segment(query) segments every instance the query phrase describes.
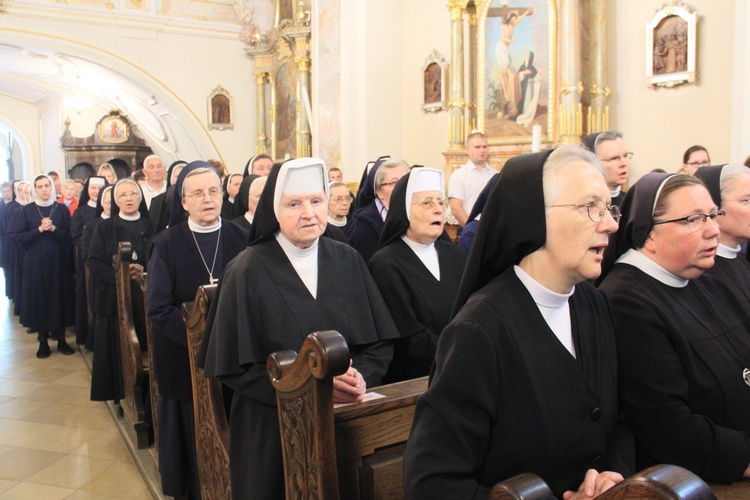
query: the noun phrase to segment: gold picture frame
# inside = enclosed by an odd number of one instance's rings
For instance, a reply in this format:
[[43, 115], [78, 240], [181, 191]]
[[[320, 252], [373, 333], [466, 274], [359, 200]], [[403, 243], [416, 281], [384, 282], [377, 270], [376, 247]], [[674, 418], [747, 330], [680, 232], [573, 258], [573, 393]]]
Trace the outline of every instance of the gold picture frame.
[[424, 89], [422, 109], [425, 113], [444, 111], [448, 109], [447, 101], [448, 91], [448, 62], [434, 49], [426, 59], [422, 68], [423, 74]]
[[272, 155], [274, 159], [293, 158], [297, 156], [297, 119], [300, 104], [298, 91], [299, 71], [295, 61], [290, 57], [281, 59], [272, 75], [271, 85], [272, 95], [271, 115], [272, 123]]
[[478, 75], [477, 84], [477, 128], [485, 134], [490, 144], [531, 144], [534, 124], [542, 126], [542, 142], [555, 141], [555, 117], [559, 99], [557, 87], [558, 73], [557, 18], [557, 2], [553, 0], [527, 0], [524, 7], [509, 7], [507, 0], [488, 0], [478, 13], [477, 60]]
[[233, 100], [230, 94], [220, 85], [213, 90], [207, 98], [208, 124], [209, 130], [233, 130]]
[[698, 14], [683, 2], [676, 0], [669, 0], [658, 9], [652, 19], [646, 26], [646, 74], [647, 84], [651, 86], [660, 86], [670, 88], [685, 83], [693, 83], [697, 82], [696, 57], [697, 35], [697, 22]]
[[100, 123], [98, 132], [100, 140], [106, 143], [113, 144], [120, 144], [128, 141], [130, 129], [128, 125], [118, 113], [105, 117]]

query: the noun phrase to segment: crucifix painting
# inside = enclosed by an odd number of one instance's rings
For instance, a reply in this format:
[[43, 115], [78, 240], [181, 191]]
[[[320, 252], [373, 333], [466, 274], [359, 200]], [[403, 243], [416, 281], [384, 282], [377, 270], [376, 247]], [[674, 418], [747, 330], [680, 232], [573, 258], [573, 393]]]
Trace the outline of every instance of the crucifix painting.
[[489, 137], [529, 139], [534, 125], [541, 125], [544, 135], [548, 127], [549, 108], [550, 52], [554, 49], [550, 29], [550, 4], [548, 0], [494, 0], [487, 4], [484, 14], [484, 45], [479, 54], [484, 58], [482, 87], [484, 132]]

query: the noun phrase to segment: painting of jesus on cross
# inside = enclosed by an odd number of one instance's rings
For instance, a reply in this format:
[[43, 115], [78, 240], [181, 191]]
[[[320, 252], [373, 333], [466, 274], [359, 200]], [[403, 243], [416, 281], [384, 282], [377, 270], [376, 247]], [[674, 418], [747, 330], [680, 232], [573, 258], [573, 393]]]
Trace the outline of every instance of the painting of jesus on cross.
[[480, 124], [488, 138], [505, 138], [501, 142], [523, 142], [530, 140], [533, 125], [541, 125], [543, 135], [547, 135], [550, 124], [550, 108], [554, 111], [556, 11], [555, 0], [494, 0], [486, 2], [481, 18], [484, 28], [479, 37], [479, 70]]

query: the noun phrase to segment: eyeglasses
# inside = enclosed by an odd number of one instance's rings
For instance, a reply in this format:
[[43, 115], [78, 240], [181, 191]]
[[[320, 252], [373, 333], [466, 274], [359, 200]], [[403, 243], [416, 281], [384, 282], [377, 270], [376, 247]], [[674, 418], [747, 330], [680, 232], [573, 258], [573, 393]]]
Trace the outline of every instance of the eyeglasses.
[[710, 161], [706, 160], [702, 160], [704, 161], [699, 161], [687, 162], [686, 165], [689, 165], [693, 167], [699, 167], [706, 166], [710, 165]]
[[124, 192], [119, 194], [118, 197], [120, 199], [132, 198], [139, 197], [140, 193], [136, 191], [132, 191], [130, 192]]
[[385, 187], [392, 186], [396, 185], [399, 181], [400, 180], [392, 180], [394, 181], [385, 182], [381, 183], [380, 187]]
[[708, 219], [714, 220], [718, 216], [724, 216], [727, 214], [722, 210], [718, 210], [709, 214], [699, 213], [691, 214], [683, 217], [660, 221], [654, 220], [652, 225], [657, 225], [676, 222], [682, 222], [691, 230], [696, 231], [702, 229]]
[[625, 160], [631, 160], [634, 154], [633, 152], [626, 152], [624, 155], [620, 156], [616, 156], [606, 159], [601, 159], [602, 162], [621, 162]]
[[336, 196], [338, 197], [331, 198], [331, 202], [339, 204], [340, 203], [351, 203], [352, 201], [352, 197], [350, 196]]
[[222, 196], [222, 190], [218, 188], [214, 187], [215, 188], [210, 188], [207, 192], [201, 191], [196, 191], [190, 194], [185, 195], [195, 201], [201, 201], [205, 198], [206, 194], [208, 194], [212, 199], [216, 199]]
[[580, 208], [585, 207], [587, 210], [587, 214], [591, 221], [597, 224], [602, 221], [606, 213], [609, 213], [615, 222], [619, 222], [621, 216], [618, 205], [607, 205], [603, 200], [592, 200], [582, 204], [570, 204], [552, 205], [548, 208], [561, 207], [568, 207], [570, 206]]
[[437, 204], [444, 208], [448, 206], [448, 200], [444, 198], [435, 199], [431, 197], [427, 197], [411, 204], [419, 205], [423, 208], [427, 210], [431, 209]]

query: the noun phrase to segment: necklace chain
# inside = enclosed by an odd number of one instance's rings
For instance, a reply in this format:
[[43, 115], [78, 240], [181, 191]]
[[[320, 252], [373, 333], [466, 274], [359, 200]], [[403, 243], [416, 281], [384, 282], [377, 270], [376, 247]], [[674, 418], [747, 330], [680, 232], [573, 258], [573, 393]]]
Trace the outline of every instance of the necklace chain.
[[195, 236], [195, 234], [191, 229], [191, 235], [192, 235], [200, 256], [205, 268], [209, 275], [209, 283], [212, 284], [218, 281], [213, 278], [213, 271], [215, 267], [217, 257], [221, 234], [221, 228], [219, 228], [219, 233], [217, 239], [215, 251], [211, 268], [209, 269], [206, 261], [203, 255], [199, 245]]

